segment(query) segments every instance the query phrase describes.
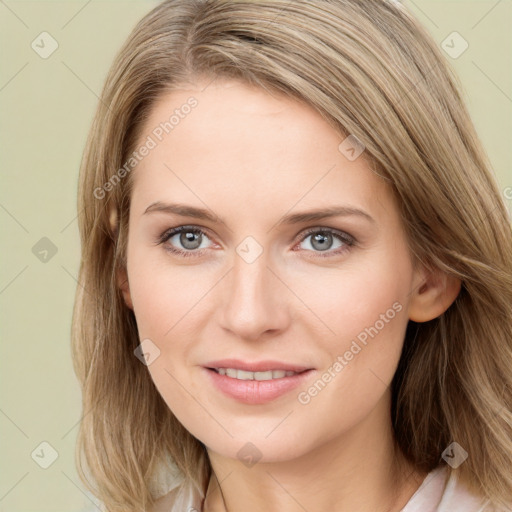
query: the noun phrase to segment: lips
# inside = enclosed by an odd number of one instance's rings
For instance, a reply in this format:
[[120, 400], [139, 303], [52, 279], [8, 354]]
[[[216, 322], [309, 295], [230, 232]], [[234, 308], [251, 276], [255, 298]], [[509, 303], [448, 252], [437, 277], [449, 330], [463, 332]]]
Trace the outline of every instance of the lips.
[[223, 359], [205, 363], [203, 371], [205, 376], [216, 390], [220, 391], [223, 395], [242, 403], [252, 405], [265, 404], [290, 393], [294, 389], [306, 383], [316, 371], [312, 368], [305, 366], [281, 361], [269, 360], [251, 362], [234, 359]]
[[280, 371], [299, 373], [312, 369], [311, 367], [274, 360], [266, 360], [254, 362], [248, 362], [237, 359], [229, 358], [231, 359], [226, 359], [211, 361], [203, 365], [205, 368], [210, 369], [217, 370], [220, 368], [227, 368], [245, 371], [248, 372], [257, 372]]
[[297, 375], [297, 373], [290, 371], [279, 370], [259, 372], [251, 372], [243, 370], [239, 370], [231, 368], [218, 368], [213, 370], [219, 374], [224, 375], [241, 380], [269, 380]]

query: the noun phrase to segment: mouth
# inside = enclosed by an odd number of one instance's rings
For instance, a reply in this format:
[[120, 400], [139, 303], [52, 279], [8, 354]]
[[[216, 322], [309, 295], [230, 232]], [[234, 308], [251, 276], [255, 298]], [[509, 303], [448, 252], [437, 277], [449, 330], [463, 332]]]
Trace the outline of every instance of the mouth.
[[268, 380], [268, 372], [285, 372], [281, 377], [286, 376], [286, 372], [292, 372], [297, 374], [307, 370], [312, 370], [314, 368], [298, 364], [288, 363], [283, 361], [271, 360], [266, 360], [251, 362], [244, 361], [240, 359], [230, 358], [208, 362], [202, 366], [236, 379], [239, 371], [242, 379], [253, 379], [254, 377], [249, 377], [250, 374], [267, 374], [260, 380]]
[[316, 369], [277, 361], [264, 361], [253, 363], [249, 363], [238, 360], [231, 359], [211, 362], [204, 366], [203, 370], [213, 387], [223, 395], [238, 402], [253, 405], [264, 404], [289, 394], [298, 387], [306, 385], [316, 372]]
[[239, 380], [248, 380], [265, 381], [284, 378], [285, 377], [293, 377], [309, 370], [305, 370], [297, 372], [289, 370], [282, 370], [252, 371], [248, 371], [235, 368], [221, 368], [207, 368], [210, 370], [215, 372], [220, 375]]

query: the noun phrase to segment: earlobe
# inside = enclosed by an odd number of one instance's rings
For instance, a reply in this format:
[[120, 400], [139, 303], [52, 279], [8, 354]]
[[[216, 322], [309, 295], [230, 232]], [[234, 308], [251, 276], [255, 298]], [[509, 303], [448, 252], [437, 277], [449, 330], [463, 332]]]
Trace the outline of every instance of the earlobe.
[[133, 310], [133, 304], [131, 299], [131, 295], [129, 287], [129, 283], [127, 273], [125, 268], [123, 268], [118, 270], [117, 277], [117, 284], [122, 292], [125, 303], [129, 309]]
[[445, 273], [438, 269], [427, 271], [424, 273], [418, 285], [413, 289], [412, 296], [409, 306], [409, 319], [418, 322], [425, 322], [438, 317], [448, 309], [455, 300], [459, 293], [461, 288], [461, 280]]

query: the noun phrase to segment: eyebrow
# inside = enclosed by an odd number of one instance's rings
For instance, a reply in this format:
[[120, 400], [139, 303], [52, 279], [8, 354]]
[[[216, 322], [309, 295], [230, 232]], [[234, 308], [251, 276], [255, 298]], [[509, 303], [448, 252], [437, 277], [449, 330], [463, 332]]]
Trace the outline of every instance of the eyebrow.
[[[310, 221], [315, 221], [338, 216], [357, 216], [365, 219], [375, 224], [375, 219], [362, 209], [350, 206], [331, 206], [325, 208], [312, 210], [286, 215], [280, 219], [277, 225], [289, 224], [288, 225], [303, 223]], [[220, 221], [226, 223], [210, 211], [205, 209], [177, 203], [165, 203], [158, 201], [148, 206], [142, 215], [157, 212], [171, 214], [214, 222]]]

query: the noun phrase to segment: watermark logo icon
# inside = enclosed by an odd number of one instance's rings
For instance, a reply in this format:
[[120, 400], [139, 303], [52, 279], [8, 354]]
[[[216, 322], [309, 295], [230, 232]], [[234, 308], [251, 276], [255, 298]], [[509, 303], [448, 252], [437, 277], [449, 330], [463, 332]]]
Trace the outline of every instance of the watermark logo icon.
[[452, 442], [442, 453], [442, 457], [451, 467], [455, 469], [461, 465], [468, 457], [468, 453], [456, 442]]
[[43, 441], [33, 450], [31, 454], [31, 458], [43, 469], [47, 469], [57, 460], [58, 456], [58, 452], [49, 442]]
[[151, 339], [147, 338], [142, 341], [141, 343], [134, 351], [135, 356], [144, 364], [148, 366], [154, 362], [160, 355], [160, 350], [158, 347]]
[[237, 458], [245, 465], [250, 468], [256, 464], [262, 457], [263, 455], [259, 449], [251, 442], [247, 442], [237, 453]]
[[237, 246], [236, 250], [237, 254], [249, 264], [253, 263], [263, 252], [263, 248], [252, 236], [248, 236]]
[[469, 44], [463, 37], [460, 33], [455, 31], [450, 34], [447, 37], [441, 44], [442, 49], [453, 59], [457, 59], [469, 48]]
[[51, 240], [46, 237], [42, 237], [32, 248], [32, 253], [43, 263], [47, 263], [56, 254], [58, 250]]
[[59, 47], [58, 43], [47, 31], [43, 31], [32, 41], [31, 46], [32, 48], [41, 58], [46, 59], [50, 57]]
[[351, 134], [345, 139], [342, 142], [338, 147], [338, 150], [350, 161], [354, 161], [365, 151], [365, 146], [362, 141], [357, 138], [356, 136]]

